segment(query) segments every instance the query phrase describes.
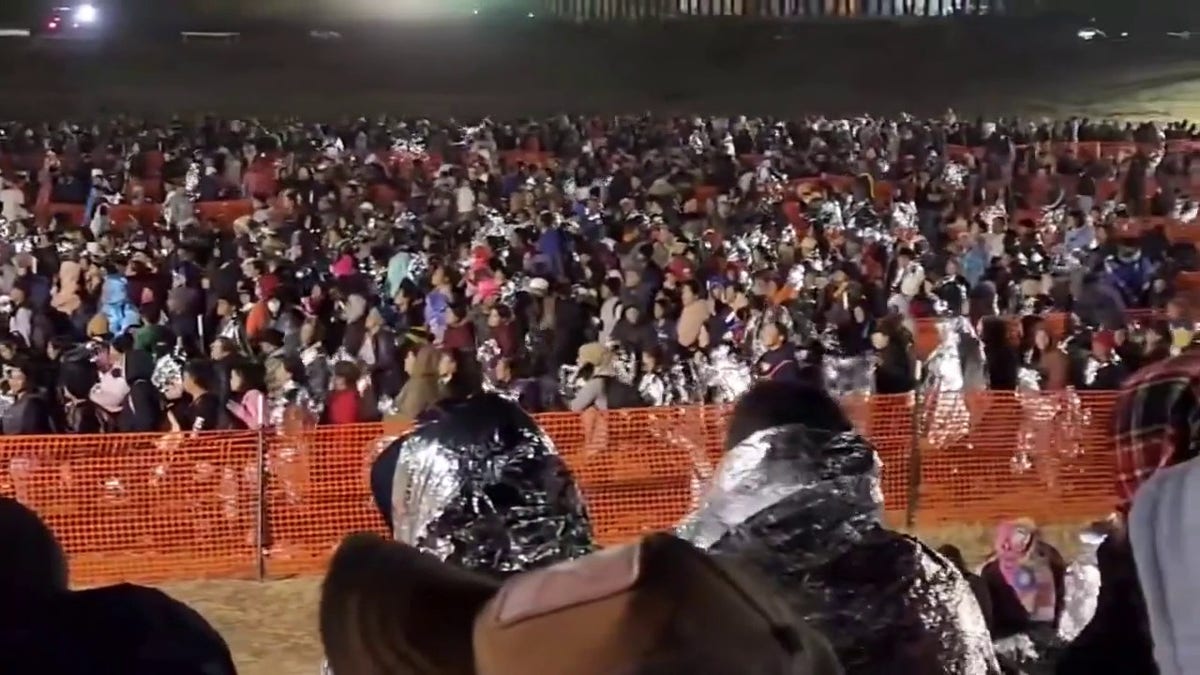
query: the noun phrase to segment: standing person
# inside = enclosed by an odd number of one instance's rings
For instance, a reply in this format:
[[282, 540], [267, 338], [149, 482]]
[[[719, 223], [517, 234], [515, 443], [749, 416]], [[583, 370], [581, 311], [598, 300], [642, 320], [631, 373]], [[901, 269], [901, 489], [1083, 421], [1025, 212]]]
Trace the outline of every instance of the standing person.
[[908, 344], [903, 341], [903, 336], [899, 334], [903, 329], [892, 323], [879, 326], [871, 333], [870, 340], [875, 351], [874, 392], [881, 395], [907, 393], [915, 389], [915, 373], [913, 361]]
[[34, 388], [36, 372], [29, 362], [19, 362], [9, 367], [7, 377], [9, 392], [15, 399], [0, 421], [4, 435], [40, 435], [54, 433], [50, 408], [44, 396]]
[[333, 367], [332, 384], [332, 389], [326, 401], [325, 416], [324, 423], [332, 425], [354, 424], [360, 421], [360, 397], [357, 387], [360, 372], [355, 364], [347, 361], [340, 361]]
[[[1062, 655], [1057, 673], [1064, 675], [1084, 675], [1101, 672], [1128, 673], [1155, 673], [1156, 649], [1161, 649], [1169, 665], [1177, 664], [1172, 622], [1159, 594], [1150, 610], [1143, 589], [1162, 590], [1164, 582], [1174, 582], [1178, 589], [1190, 589], [1195, 565], [1184, 552], [1191, 551], [1190, 532], [1182, 536], [1169, 521], [1182, 515], [1167, 508], [1159, 524], [1148, 518], [1141, 523], [1129, 522], [1126, 515], [1149, 488], [1151, 497], [1144, 504], [1156, 504], [1158, 487], [1172, 488], [1171, 484], [1148, 485], [1155, 476], [1176, 467], [1194, 465], [1198, 450], [1191, 431], [1200, 417], [1200, 349], [1190, 343], [1177, 356], [1151, 364], [1126, 379], [1112, 411], [1116, 471], [1114, 484], [1118, 507], [1117, 526], [1096, 551], [1101, 580], [1095, 615]], [[1155, 530], [1175, 539], [1169, 544], [1180, 553], [1167, 567], [1145, 568], [1156, 566], [1156, 546], [1144, 546], [1139, 554], [1132, 542], [1136, 529], [1152, 538]], [[1190, 617], [1181, 612], [1174, 620], [1185, 623]], [[1186, 602], [1192, 595], [1180, 594]]]
[[697, 281], [689, 279], [680, 282], [680, 299], [683, 305], [676, 328], [678, 344], [685, 350], [689, 350], [697, 346], [701, 331], [710, 317], [710, 307], [708, 302], [702, 297], [701, 288]]
[[121, 404], [117, 419], [118, 430], [124, 433], [135, 433], [161, 430], [163, 423], [161, 397], [151, 380], [154, 368], [154, 359], [147, 351], [130, 349], [125, 355], [123, 371], [127, 394]]
[[436, 405], [440, 397], [438, 378], [438, 370], [440, 354], [437, 348], [427, 343], [410, 349], [405, 356], [404, 369], [408, 377], [395, 401], [396, 414], [389, 421], [408, 423], [415, 421], [422, 413]]
[[755, 375], [760, 380], [797, 383], [803, 379], [801, 366], [797, 358], [794, 346], [788, 340], [789, 334], [786, 326], [779, 322], [769, 322], [762, 327], [760, 338], [766, 350], [757, 363]]
[[225, 416], [220, 397], [213, 389], [215, 379], [210, 365], [205, 361], [193, 360], [184, 365], [183, 372], [183, 389], [191, 401], [182, 411], [184, 419], [178, 419], [181, 430], [195, 432], [215, 430], [221, 428]]

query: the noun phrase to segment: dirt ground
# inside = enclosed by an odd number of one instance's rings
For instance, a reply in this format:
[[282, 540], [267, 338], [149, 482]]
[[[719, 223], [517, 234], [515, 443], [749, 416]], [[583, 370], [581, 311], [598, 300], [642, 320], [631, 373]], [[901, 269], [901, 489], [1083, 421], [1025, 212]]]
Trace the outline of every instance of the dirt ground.
[[[356, 37], [324, 45], [297, 39], [247, 40], [240, 44], [183, 45], [162, 39], [103, 45], [0, 41], [0, 59], [13, 66], [0, 70], [0, 117], [47, 120], [119, 114], [160, 118], [204, 112], [243, 116], [294, 116], [323, 120], [350, 115], [456, 116], [462, 117], [654, 111], [679, 114], [754, 114], [939, 113], [951, 106], [965, 114], [1078, 115], [1131, 118], [1200, 118], [1200, 44], [1143, 43], [1122, 45], [1024, 44], [953, 31], [935, 35], [898, 29], [896, 34], [838, 34], [762, 31], [732, 35], [701, 31], [648, 35], [630, 30], [484, 33], [473, 27]], [[201, 611], [227, 639], [244, 675], [303, 675], [317, 672], [321, 652], [316, 632], [318, 578], [266, 582], [208, 581], [166, 585], [164, 589]], [[932, 544], [955, 543], [976, 563], [990, 547], [990, 528], [961, 527], [920, 533]], [[1069, 555], [1073, 551], [1077, 526], [1047, 528], [1047, 537]]]
[[[319, 578], [298, 578], [265, 582], [243, 581], [204, 581], [163, 585], [164, 590], [201, 612], [226, 639], [232, 651], [241, 675], [317, 675], [322, 654], [317, 627], [317, 608], [321, 584]], [[918, 536], [934, 547], [949, 543], [959, 547], [972, 565], [981, 563], [991, 549], [992, 530], [987, 527], [964, 526], [915, 532]], [[1074, 555], [1081, 526], [1047, 526], [1042, 534], [1066, 556]]]

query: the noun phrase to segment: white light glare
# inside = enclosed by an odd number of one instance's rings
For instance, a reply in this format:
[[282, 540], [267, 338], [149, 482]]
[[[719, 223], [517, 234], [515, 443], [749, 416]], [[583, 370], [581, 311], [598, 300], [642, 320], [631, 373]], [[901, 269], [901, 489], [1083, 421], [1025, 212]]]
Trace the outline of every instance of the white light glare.
[[97, 11], [94, 5], [85, 4], [80, 6], [76, 9], [75, 18], [78, 23], [86, 24], [95, 22], [97, 18]]

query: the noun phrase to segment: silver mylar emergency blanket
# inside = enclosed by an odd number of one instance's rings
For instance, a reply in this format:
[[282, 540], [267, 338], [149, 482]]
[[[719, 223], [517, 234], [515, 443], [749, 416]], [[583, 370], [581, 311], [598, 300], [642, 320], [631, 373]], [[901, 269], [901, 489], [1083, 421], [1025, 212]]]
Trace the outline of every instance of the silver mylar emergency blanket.
[[830, 640], [848, 675], [885, 672], [960, 675], [991, 675], [999, 672], [989, 634], [974, 596], [958, 569], [916, 540], [883, 528], [880, 465], [877, 453], [857, 432], [834, 434], [797, 425], [767, 429], [751, 436], [726, 454], [698, 508], [678, 526], [678, 535], [706, 551], [734, 556], [772, 579], [792, 608]]
[[965, 394], [983, 388], [984, 384], [983, 368], [985, 363], [980, 344], [969, 321], [960, 316], [939, 318], [937, 325], [939, 344], [927, 359], [926, 402], [926, 431], [929, 442], [935, 449], [951, 446], [967, 435], [971, 426], [971, 414], [967, 407]]
[[1074, 640], [1095, 615], [1099, 595], [1101, 579], [1097, 558], [1098, 549], [1105, 539], [1105, 535], [1089, 531], [1080, 535], [1080, 550], [1075, 558], [1068, 566], [1064, 577], [1065, 595], [1057, 636], [1066, 643]]
[[442, 415], [394, 441], [400, 445], [392, 491], [394, 537], [447, 561], [470, 569], [506, 575], [589, 554], [594, 545], [587, 511], [569, 470], [549, 438], [519, 406], [496, 394], [483, 394], [445, 405]]
[[875, 363], [873, 357], [868, 355], [858, 356], [833, 356], [827, 355], [821, 360], [827, 389], [831, 395], [837, 398], [866, 395], [872, 393], [874, 389], [874, 383]]

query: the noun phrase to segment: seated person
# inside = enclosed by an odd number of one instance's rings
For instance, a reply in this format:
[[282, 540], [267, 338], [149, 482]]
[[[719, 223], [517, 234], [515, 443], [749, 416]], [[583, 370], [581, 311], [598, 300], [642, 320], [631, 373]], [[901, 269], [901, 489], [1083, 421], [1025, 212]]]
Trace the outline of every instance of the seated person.
[[803, 383], [758, 382], [736, 404], [725, 439], [726, 453], [700, 506], [677, 528], [681, 537], [702, 549], [731, 556], [772, 579], [797, 615], [829, 638], [844, 670], [850, 675], [953, 673], [994, 674], [1000, 671], [980, 606], [959, 570], [916, 539], [884, 528], [879, 458], [873, 447], [853, 428], [843, 411], [826, 391]]

